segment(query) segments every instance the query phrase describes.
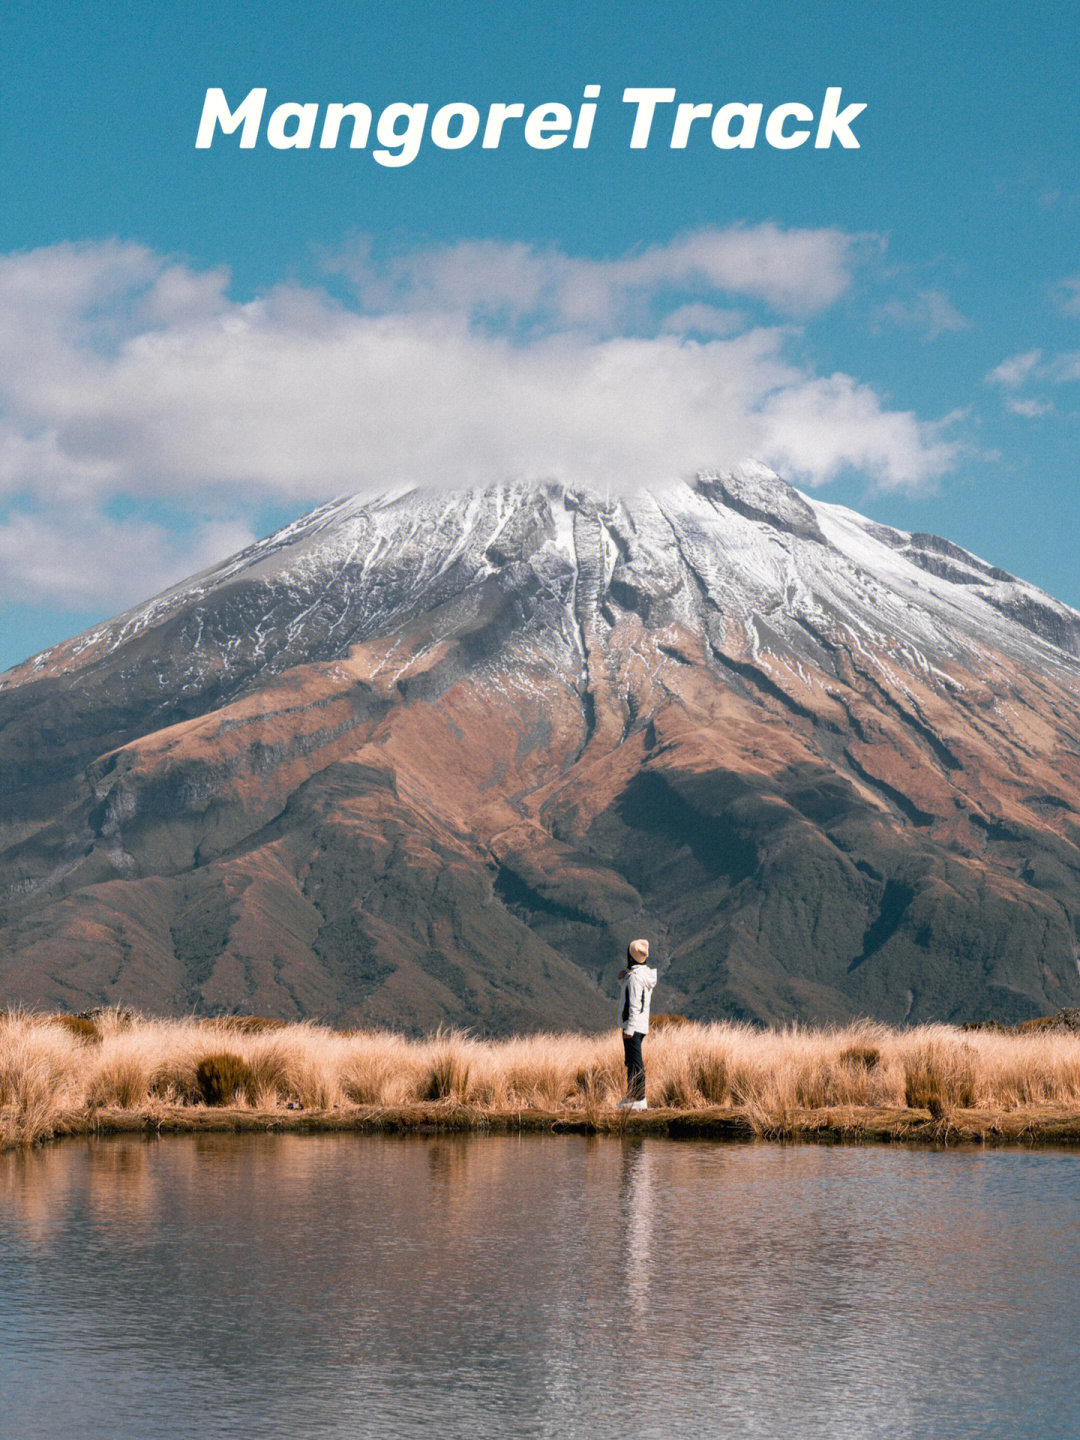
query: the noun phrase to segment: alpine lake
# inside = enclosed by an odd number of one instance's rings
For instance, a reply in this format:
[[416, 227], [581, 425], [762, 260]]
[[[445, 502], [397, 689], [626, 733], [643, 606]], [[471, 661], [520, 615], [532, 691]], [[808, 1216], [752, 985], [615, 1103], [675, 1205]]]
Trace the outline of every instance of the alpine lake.
[[1071, 1440], [1080, 1435], [1080, 1152], [754, 1144], [574, 1136], [382, 1137], [339, 1134], [82, 1139], [0, 1156], [0, 1430], [6, 1440], [170, 1437], [585, 1437], [904, 1437]]

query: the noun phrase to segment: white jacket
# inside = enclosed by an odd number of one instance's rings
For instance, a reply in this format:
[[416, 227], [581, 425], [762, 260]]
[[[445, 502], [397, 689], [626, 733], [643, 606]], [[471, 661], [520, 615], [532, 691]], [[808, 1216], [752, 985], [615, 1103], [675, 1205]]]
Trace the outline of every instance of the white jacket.
[[648, 1033], [651, 995], [657, 980], [657, 969], [636, 963], [630, 965], [624, 980], [620, 999], [619, 1024], [624, 1034], [638, 1033], [644, 1035]]

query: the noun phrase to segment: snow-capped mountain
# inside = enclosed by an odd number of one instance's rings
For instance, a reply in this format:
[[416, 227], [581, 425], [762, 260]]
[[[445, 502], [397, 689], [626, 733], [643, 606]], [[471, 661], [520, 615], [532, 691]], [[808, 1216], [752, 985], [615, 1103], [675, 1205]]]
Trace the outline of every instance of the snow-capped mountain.
[[631, 933], [650, 934], [662, 958], [663, 1008], [758, 1017], [1016, 1018], [1080, 1000], [1080, 614], [941, 538], [899, 532], [802, 495], [760, 466], [614, 496], [544, 484], [458, 493], [411, 491], [329, 504], [195, 579], [0, 676], [0, 902], [5, 920], [0, 979], [5, 998], [75, 1004], [116, 997], [161, 1009], [205, 1005], [427, 1026], [444, 1019], [485, 1028], [606, 1023], [610, 984]]

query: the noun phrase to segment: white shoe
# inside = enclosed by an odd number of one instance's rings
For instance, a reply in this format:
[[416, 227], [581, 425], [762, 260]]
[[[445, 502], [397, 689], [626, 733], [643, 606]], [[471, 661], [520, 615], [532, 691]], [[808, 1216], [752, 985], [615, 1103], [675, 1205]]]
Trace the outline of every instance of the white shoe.
[[629, 1108], [639, 1111], [647, 1110], [648, 1106], [648, 1103], [646, 1099], [639, 1100], [630, 1102]]

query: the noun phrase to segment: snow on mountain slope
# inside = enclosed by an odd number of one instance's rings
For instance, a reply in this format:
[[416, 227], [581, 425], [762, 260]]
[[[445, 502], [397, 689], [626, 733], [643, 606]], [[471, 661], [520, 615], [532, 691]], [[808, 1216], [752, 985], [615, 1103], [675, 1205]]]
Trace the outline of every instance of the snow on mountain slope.
[[[245, 641], [256, 659], [266, 656], [268, 639], [293, 605], [284, 634], [274, 633], [274, 653], [292, 656], [288, 638], [300, 633], [308, 616], [333, 608], [325, 639], [343, 644], [386, 630], [420, 604], [432, 608], [500, 570], [509, 561], [526, 564], [552, 586], [568, 575], [592, 577], [594, 606], [620, 595], [667, 601], [670, 615], [698, 624], [705, 608], [717, 609], [745, 629], [752, 651], [777, 644], [798, 654], [817, 630], [852, 633], [898, 658], [925, 667], [942, 658], [970, 659], [973, 650], [989, 645], [1027, 664], [1070, 668], [1080, 654], [1080, 613], [936, 536], [907, 534], [802, 495], [764, 467], [747, 465], [734, 475], [712, 475], [616, 497], [546, 486], [510, 486], [460, 494], [413, 490], [331, 502], [212, 569], [116, 619], [45, 652], [0, 678], [0, 689], [45, 671], [62, 673], [112, 651], [238, 584], [264, 586], [268, 610]], [[203, 638], [196, 629], [189, 639], [196, 657]], [[570, 605], [585, 592], [575, 585], [567, 595]]]

